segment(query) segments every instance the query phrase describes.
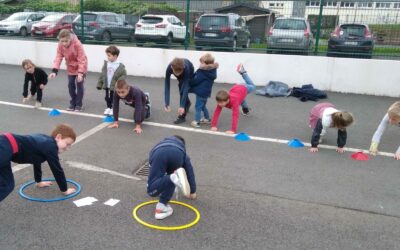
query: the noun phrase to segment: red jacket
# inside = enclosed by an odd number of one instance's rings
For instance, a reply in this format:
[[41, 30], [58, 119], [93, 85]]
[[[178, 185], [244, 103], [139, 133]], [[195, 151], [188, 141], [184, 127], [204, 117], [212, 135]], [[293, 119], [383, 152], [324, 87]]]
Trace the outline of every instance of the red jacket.
[[65, 58], [68, 74], [69, 75], [78, 75], [78, 73], [85, 74], [87, 71], [87, 67], [88, 63], [87, 58], [82, 45], [78, 38], [75, 35], [71, 34], [71, 42], [69, 47], [65, 47], [60, 43], [58, 44], [56, 57], [54, 61], [53, 68], [58, 71], [60, 69], [60, 65], [64, 57]]
[[[243, 85], [236, 84], [230, 89], [229, 94], [229, 103], [224, 107], [227, 108], [232, 109], [232, 126], [231, 131], [236, 132], [237, 130], [238, 123], [239, 117], [239, 108], [241, 104], [245, 99], [247, 95], [247, 90], [245, 86]], [[211, 124], [212, 124], [212, 127], [217, 127], [217, 125], [220, 113], [221, 113], [222, 109], [223, 108], [218, 105], [215, 109]]]

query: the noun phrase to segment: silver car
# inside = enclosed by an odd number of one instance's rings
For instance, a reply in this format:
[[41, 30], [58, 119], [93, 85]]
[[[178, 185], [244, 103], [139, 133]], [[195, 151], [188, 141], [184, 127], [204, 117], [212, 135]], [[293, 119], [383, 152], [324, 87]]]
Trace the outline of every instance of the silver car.
[[0, 34], [6, 34], [13, 35], [18, 34], [22, 36], [27, 36], [30, 32], [33, 24], [36, 23], [45, 17], [45, 13], [25, 12], [19, 12], [13, 14], [7, 18], [1, 21], [0, 22]]
[[299, 18], [293, 17], [289, 18], [281, 17], [276, 19], [273, 25], [269, 31], [267, 35], [267, 53], [280, 52], [300, 52], [306, 54], [312, 51], [314, 44], [309, 22], [304, 18]]

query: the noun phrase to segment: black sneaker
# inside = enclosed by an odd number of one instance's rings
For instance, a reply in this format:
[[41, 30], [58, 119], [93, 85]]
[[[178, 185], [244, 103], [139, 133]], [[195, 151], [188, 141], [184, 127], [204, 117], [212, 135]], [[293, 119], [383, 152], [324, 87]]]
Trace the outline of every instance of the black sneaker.
[[174, 124], [180, 124], [186, 122], [186, 119], [183, 117], [179, 116], [174, 122]]
[[250, 108], [242, 108], [242, 113], [244, 116], [248, 116], [250, 114], [251, 110]]

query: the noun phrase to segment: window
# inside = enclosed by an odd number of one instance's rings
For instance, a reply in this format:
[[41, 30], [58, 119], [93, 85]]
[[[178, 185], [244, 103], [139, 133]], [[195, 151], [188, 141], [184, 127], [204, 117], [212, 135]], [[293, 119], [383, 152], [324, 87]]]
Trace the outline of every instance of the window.
[[328, 1], [324, 3], [324, 6], [331, 7], [336, 7], [337, 5], [337, 1]]
[[318, 1], [306, 1], [306, 6], [313, 7], [319, 7], [320, 6], [320, 2]]
[[73, 21], [73, 16], [66, 16], [65, 18], [64, 16], [63, 23], [72, 23]]
[[356, 5], [360, 8], [372, 8], [372, 3], [360, 2]]
[[340, 5], [340, 7], [348, 8], [352, 8], [356, 5], [355, 4], [354, 2], [341, 2]]
[[394, 3], [393, 9], [394, 8], [400, 8], [400, 3]]
[[385, 2], [387, 3], [376, 3], [376, 8], [390, 8], [391, 3]]
[[278, 2], [269, 2], [269, 7], [276, 8], [283, 8], [284, 7], [284, 3]]
[[116, 17], [111, 15], [105, 15], [107, 16], [103, 16], [103, 20], [107, 22], [111, 22], [116, 23], [117, 21]]

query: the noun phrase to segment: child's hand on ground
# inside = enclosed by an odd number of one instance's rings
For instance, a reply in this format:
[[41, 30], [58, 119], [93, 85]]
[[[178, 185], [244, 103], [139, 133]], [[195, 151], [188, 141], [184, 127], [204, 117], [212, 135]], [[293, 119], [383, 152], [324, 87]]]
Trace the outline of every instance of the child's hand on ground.
[[41, 181], [43, 182], [36, 183], [36, 187], [41, 188], [46, 187], [48, 187], [54, 184], [50, 181]]
[[400, 160], [400, 154], [395, 154], [394, 158], [397, 160]]
[[136, 133], [139, 134], [141, 134], [143, 131], [140, 126], [141, 125], [137, 126], [132, 130]]
[[311, 147], [309, 150], [309, 152], [313, 153], [318, 152], [318, 148], [316, 147]]
[[107, 127], [112, 129], [113, 128], [118, 128], [119, 126], [118, 122], [114, 122]]
[[194, 200], [197, 198], [197, 194], [195, 193], [191, 193], [193, 194], [190, 194], [187, 198]]
[[378, 143], [374, 142], [372, 142], [370, 146], [370, 149], [369, 150], [370, 154], [375, 156], [378, 152]]
[[211, 131], [217, 131], [218, 130], [217, 127], [211, 127]]
[[74, 188], [68, 188], [67, 191], [63, 192], [62, 191], [63, 195], [68, 195], [72, 194], [76, 192], [76, 189]]
[[54, 73], [50, 73], [48, 76], [49, 79], [52, 79], [56, 77], [56, 74]]
[[46, 87], [45, 86], [44, 84], [40, 84], [39, 88], [40, 86], [40, 90], [41, 88], [42, 90]]
[[344, 153], [345, 152], [344, 148], [338, 148], [340, 147], [336, 148], [336, 152], [340, 153]]
[[171, 110], [172, 109], [168, 106], [165, 106], [164, 109], [166, 112], [170, 112]]
[[185, 109], [180, 107], [178, 110], [178, 115], [183, 115], [185, 113]]
[[228, 134], [235, 134], [235, 132], [231, 130], [229, 130], [224, 133]]

